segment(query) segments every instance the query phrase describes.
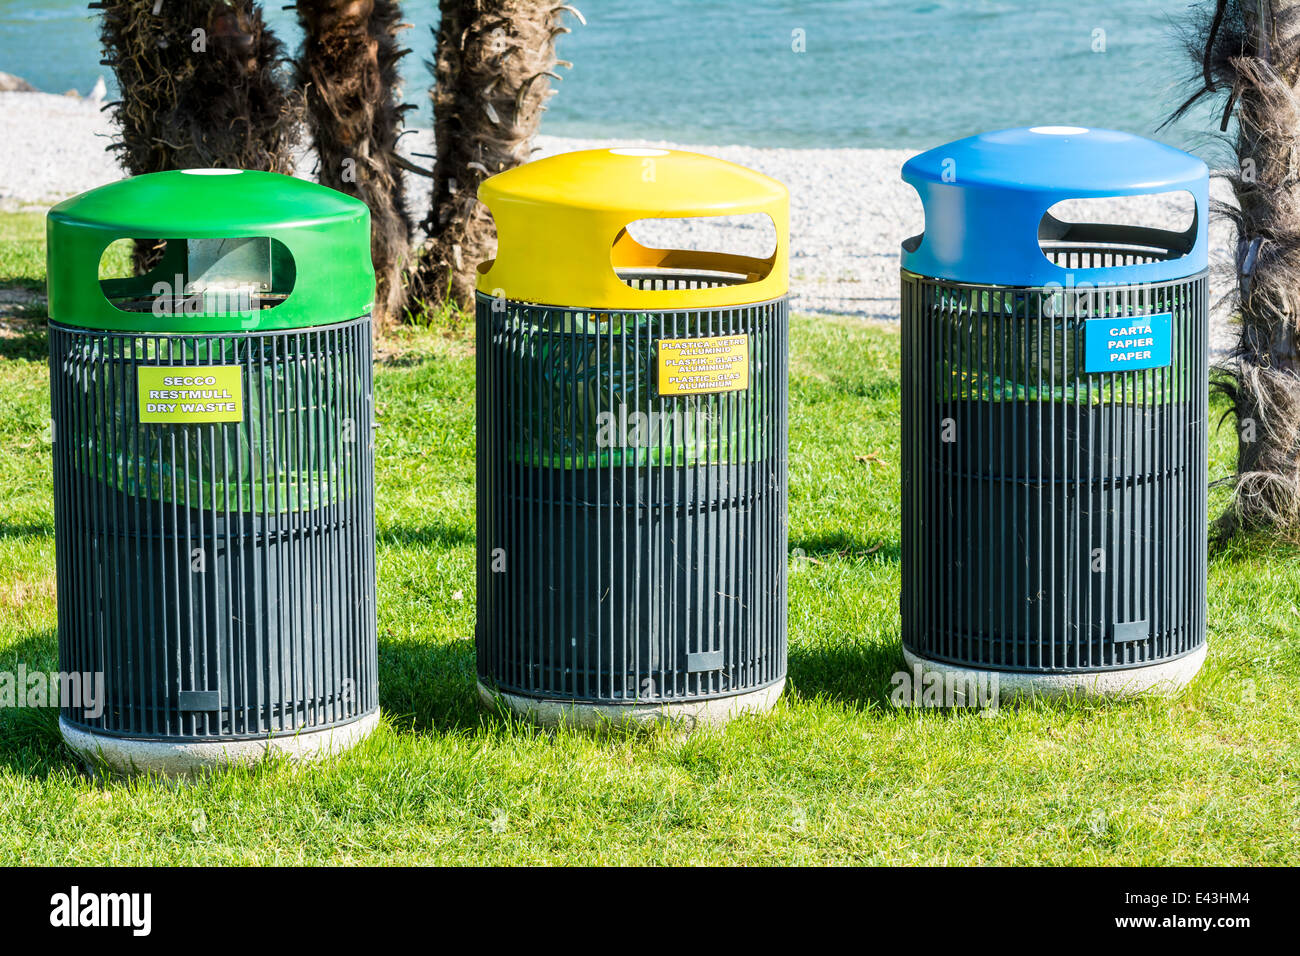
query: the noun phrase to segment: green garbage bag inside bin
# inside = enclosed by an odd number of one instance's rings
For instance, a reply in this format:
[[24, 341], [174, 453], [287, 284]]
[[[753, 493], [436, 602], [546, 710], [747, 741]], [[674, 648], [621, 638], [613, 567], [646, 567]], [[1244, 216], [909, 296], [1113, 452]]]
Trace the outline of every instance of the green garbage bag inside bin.
[[[234, 512], [300, 512], [333, 504], [356, 467], [341, 397], [355, 391], [355, 383], [347, 384], [327, 354], [272, 352], [272, 347], [254, 336], [238, 342], [217, 337], [186, 339], [98, 338], [84, 340], [65, 360], [64, 374], [83, 394], [80, 407], [91, 411], [85, 420], [74, 425], [75, 463], [82, 472], [129, 496], [184, 506]], [[137, 369], [149, 366], [240, 366], [243, 383], [243, 420], [224, 424], [164, 425], [139, 422], [137, 399]], [[110, 427], [94, 426], [94, 414], [113, 418]]]
[[1176, 296], [1158, 305], [1106, 301], [1103, 292], [1097, 316], [1088, 313], [1086, 302], [1067, 292], [984, 289], [943, 289], [938, 291], [939, 325], [934, 334], [947, 344], [937, 361], [936, 378], [939, 400], [1018, 401], [1053, 401], [1074, 404], [1162, 404], [1181, 400], [1182, 375], [1143, 375], [1140, 371], [1106, 376], [1106, 383], [1084, 371], [1083, 320], [1103, 316], [1118, 318], [1148, 312], [1153, 308], [1177, 313], [1182, 305]]
[[756, 460], [761, 450], [755, 447], [754, 423], [762, 419], [762, 378], [766, 360], [760, 339], [750, 338], [750, 388], [742, 390], [686, 396], [659, 396], [655, 372], [658, 340], [704, 334], [697, 328], [673, 327], [664, 316], [653, 313], [588, 312], [531, 308], [511, 313], [498, 332], [513, 359], [505, 387], [510, 397], [510, 379], [544, 383], [541, 389], [520, 388], [510, 457], [531, 466], [572, 469], [616, 465], [639, 466], [655, 465], [680, 466], [735, 464]]

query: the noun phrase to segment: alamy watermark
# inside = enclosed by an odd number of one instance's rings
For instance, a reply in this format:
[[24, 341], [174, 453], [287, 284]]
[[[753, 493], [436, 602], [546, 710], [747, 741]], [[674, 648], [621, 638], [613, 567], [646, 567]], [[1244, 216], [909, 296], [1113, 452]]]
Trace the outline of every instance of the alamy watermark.
[[50, 926], [57, 928], [128, 928], [136, 938], [151, 934], [152, 896], [147, 892], [85, 892], [77, 885], [72, 885], [67, 893], [56, 893], [50, 897]]
[[105, 704], [105, 678], [103, 672], [58, 672], [28, 671], [25, 664], [19, 664], [17, 671], [0, 671], [0, 708], [37, 708], [58, 707], [62, 704], [83, 709], [85, 718], [94, 719], [102, 715]]
[[1000, 695], [999, 678], [997, 672], [969, 672], [965, 674], [927, 670], [918, 662], [910, 671], [899, 671], [892, 674], [890, 701], [895, 707], [955, 708], [974, 708], [992, 714], [998, 710]]
[[184, 276], [177, 274], [173, 282], [159, 281], [152, 286], [153, 301], [152, 312], [157, 317], [200, 314], [221, 315], [245, 313], [255, 309], [255, 298], [261, 290], [256, 283], [238, 283], [220, 287], [207, 286], [185, 281]]
[[709, 444], [711, 432], [711, 416], [707, 407], [698, 406], [687, 410], [675, 409], [669, 412], [630, 410], [626, 404], [620, 402], [614, 410], [600, 411], [596, 418], [596, 447], [603, 449], [632, 449], [658, 447], [669, 445], [680, 448], [693, 448], [696, 454], [702, 453]]

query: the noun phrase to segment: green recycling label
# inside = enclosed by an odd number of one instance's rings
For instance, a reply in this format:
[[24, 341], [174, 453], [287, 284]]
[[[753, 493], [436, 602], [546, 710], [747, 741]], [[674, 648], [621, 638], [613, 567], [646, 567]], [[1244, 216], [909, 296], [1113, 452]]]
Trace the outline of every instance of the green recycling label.
[[241, 366], [194, 366], [172, 367], [146, 366], [137, 369], [139, 417], [141, 423], [194, 424], [242, 421], [243, 416], [242, 371]]

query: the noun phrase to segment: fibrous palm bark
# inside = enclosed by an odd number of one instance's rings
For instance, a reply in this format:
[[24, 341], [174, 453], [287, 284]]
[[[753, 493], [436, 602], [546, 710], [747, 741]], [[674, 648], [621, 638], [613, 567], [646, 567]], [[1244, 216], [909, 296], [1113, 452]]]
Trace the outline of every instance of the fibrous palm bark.
[[297, 14], [306, 35], [298, 62], [298, 82], [304, 93], [307, 123], [319, 158], [318, 181], [361, 199], [371, 208], [372, 254], [378, 285], [375, 310], [376, 325], [382, 327], [400, 315], [404, 297], [402, 276], [410, 251], [412, 222], [405, 205], [403, 175], [396, 147], [405, 108], [398, 103], [398, 63], [407, 52], [397, 43], [401, 12], [398, 0], [297, 0]]
[[1241, 528], [1266, 527], [1292, 532], [1300, 531], [1300, 0], [1211, 0], [1202, 11], [1189, 44], [1198, 64], [1197, 89], [1174, 115], [1180, 118], [1197, 102], [1215, 100], [1226, 132], [1235, 113], [1236, 168], [1225, 174], [1232, 186], [1237, 204], [1218, 210], [1232, 219], [1237, 231], [1235, 302], [1239, 319], [1235, 343], [1227, 360], [1217, 368], [1215, 384], [1231, 398], [1239, 432], [1234, 507], [1220, 519], [1219, 530], [1227, 534]]
[[569, 29], [561, 23], [566, 11], [581, 19], [575, 8], [549, 0], [441, 0], [434, 75], [435, 161], [431, 208], [422, 228], [426, 237], [412, 281], [414, 297], [422, 304], [452, 302], [464, 309], [472, 307], [476, 265], [494, 254], [495, 232], [489, 215], [476, 198], [477, 186], [484, 178], [528, 161], [548, 98], [554, 94], [550, 80], [559, 78], [554, 69], [565, 62], [556, 59], [555, 40]]
[[[108, 148], [120, 151], [122, 166], [133, 175], [182, 168], [219, 167], [292, 172], [292, 149], [297, 137], [299, 107], [283, 65], [283, 45], [264, 24], [259, 4], [249, 0], [103, 0], [100, 34], [106, 65], [113, 67], [121, 98], [111, 105], [121, 136]], [[152, 257], [148, 249], [136, 246], [137, 269]]]

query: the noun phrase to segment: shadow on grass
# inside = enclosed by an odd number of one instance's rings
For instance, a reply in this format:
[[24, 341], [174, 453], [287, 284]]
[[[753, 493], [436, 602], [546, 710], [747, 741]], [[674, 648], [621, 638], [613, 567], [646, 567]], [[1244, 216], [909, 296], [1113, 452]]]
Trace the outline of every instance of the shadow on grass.
[[474, 544], [475, 536], [472, 528], [447, 524], [432, 524], [423, 526], [412, 526], [396, 525], [381, 529], [377, 533], [377, 546], [382, 547], [407, 547], [414, 546], [448, 548]]
[[18, 685], [17, 676], [20, 665], [28, 676], [53, 673], [58, 667], [57, 632], [53, 627], [35, 632], [0, 649], [0, 672], [6, 672], [7, 681], [12, 681], [13, 701], [5, 695], [4, 706], [0, 707], [0, 766], [9, 772], [39, 779], [74, 768], [77, 764], [63, 744], [58, 727], [58, 708], [51, 705], [48, 696], [43, 706], [17, 706], [19, 696], [26, 702], [27, 687]]
[[53, 523], [41, 524], [34, 523], [20, 524], [13, 524], [6, 522], [0, 522], [0, 538], [17, 537], [53, 537], [54, 533]]
[[[485, 723], [505, 730], [506, 723], [479, 708], [475, 687], [475, 657], [472, 641], [435, 645], [381, 639], [379, 650], [381, 708], [398, 732], [445, 733], [476, 730]], [[58, 726], [58, 707], [14, 706], [7, 699], [0, 709], [0, 768], [38, 780], [81, 767], [78, 761], [64, 746]], [[57, 631], [51, 628], [31, 634], [0, 649], [0, 674], [8, 673], [15, 682], [20, 667], [29, 675], [52, 672], [58, 669]], [[14, 693], [21, 696], [25, 689], [14, 684]]]
[[376, 364], [386, 368], [399, 369], [416, 367], [433, 360], [434, 356], [430, 353], [425, 351], [411, 350], [386, 352], [376, 356]]
[[898, 540], [889, 540], [869, 542], [845, 531], [836, 533], [803, 537], [791, 537], [788, 545], [790, 552], [801, 551], [805, 557], [821, 560], [832, 558], [850, 560], [868, 557], [875, 557], [890, 563], [901, 562], [901, 548]]
[[487, 713], [479, 707], [476, 689], [476, 661], [473, 640], [434, 644], [388, 639], [380, 635], [379, 650], [380, 705], [391, 723], [401, 731], [420, 733], [431, 731], [452, 732], [478, 729]]
[[838, 644], [819, 643], [812, 646], [791, 645], [788, 655], [788, 679], [796, 697], [807, 699], [818, 698], [850, 705], [859, 708], [892, 707], [890, 696], [893, 691], [892, 675], [906, 668], [900, 645], [895, 643], [865, 645], [852, 641]]
[[30, 632], [25, 636], [0, 647], [0, 671], [14, 672], [21, 664], [29, 671], [49, 671], [58, 667], [57, 628], [52, 627]]
[[47, 329], [44, 319], [8, 319], [0, 325], [0, 360], [44, 361], [48, 360], [48, 338]]
[[1217, 564], [1237, 565], [1264, 560], [1288, 561], [1300, 557], [1300, 540], [1292, 539], [1281, 533], [1264, 530], [1247, 530], [1228, 536], [1211, 534], [1209, 538], [1209, 561], [1212, 567]]

